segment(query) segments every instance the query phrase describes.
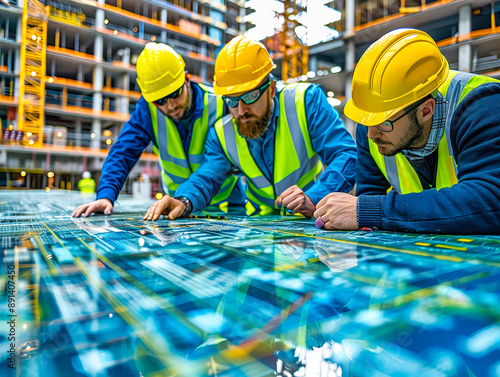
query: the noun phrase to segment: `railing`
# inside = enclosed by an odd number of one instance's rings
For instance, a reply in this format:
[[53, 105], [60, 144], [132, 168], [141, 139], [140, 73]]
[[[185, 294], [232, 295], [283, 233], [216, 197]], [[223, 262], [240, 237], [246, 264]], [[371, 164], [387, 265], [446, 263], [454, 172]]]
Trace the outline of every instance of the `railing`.
[[[148, 24], [158, 26], [167, 30], [168, 31], [172, 31], [178, 33], [182, 35], [189, 36], [201, 40], [203, 40], [218, 46], [221, 45], [219, 41], [213, 39], [206, 35], [197, 35], [189, 32], [176, 25], [165, 23], [155, 19], [140, 15], [134, 13], [108, 4], [98, 5], [98, 6], [106, 10], [117, 14], [124, 15], [128, 18], [131, 19]], [[99, 25], [95, 26], [99, 29]]]
[[453, 1], [455, 0], [406, 0], [396, 1], [384, 0], [381, 7], [377, 5], [375, 1], [368, 1], [359, 6], [356, 7], [356, 26], [354, 27], [354, 31], [359, 31], [366, 28], [393, 20], [404, 16], [409, 13], [416, 13], [430, 8], [439, 6]]
[[486, 36], [500, 33], [500, 27], [490, 27], [490, 28], [472, 31], [472, 32], [461, 35], [454, 36], [437, 42], [438, 47], [443, 47], [457, 43], [466, 41], [477, 38]]

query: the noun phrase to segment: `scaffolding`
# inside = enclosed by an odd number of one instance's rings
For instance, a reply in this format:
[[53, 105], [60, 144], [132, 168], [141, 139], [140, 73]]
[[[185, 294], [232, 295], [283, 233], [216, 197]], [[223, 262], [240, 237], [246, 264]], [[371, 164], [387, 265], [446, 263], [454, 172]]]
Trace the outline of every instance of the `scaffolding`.
[[24, 134], [24, 140], [28, 145], [35, 146], [42, 146], [43, 139], [45, 89], [46, 55], [47, 33], [47, 18], [44, 5], [39, 0], [24, 0], [23, 14], [22, 19], [22, 39], [20, 55], [20, 68], [18, 118], [18, 130]]

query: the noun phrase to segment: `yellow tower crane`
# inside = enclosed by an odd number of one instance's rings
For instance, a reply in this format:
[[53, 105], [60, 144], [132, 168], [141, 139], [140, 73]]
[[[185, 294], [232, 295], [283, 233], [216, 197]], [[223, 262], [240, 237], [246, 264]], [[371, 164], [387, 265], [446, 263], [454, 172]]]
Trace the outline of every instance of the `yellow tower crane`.
[[297, 4], [297, 0], [284, 0], [284, 20], [283, 29], [280, 34], [283, 51], [282, 74], [282, 80], [286, 82], [290, 79], [296, 78], [307, 73], [308, 71], [308, 47], [303, 45], [299, 40], [295, 32], [295, 28], [298, 24], [296, 18], [300, 10], [302, 10], [307, 1], [301, 1], [301, 7]]
[[47, 18], [44, 6], [39, 0], [24, 0], [23, 14], [22, 19], [22, 38], [20, 60], [21, 60], [18, 113], [18, 129], [24, 133], [25, 140], [29, 145], [36, 146], [41, 146], [43, 141], [45, 87], [46, 57], [47, 31]]

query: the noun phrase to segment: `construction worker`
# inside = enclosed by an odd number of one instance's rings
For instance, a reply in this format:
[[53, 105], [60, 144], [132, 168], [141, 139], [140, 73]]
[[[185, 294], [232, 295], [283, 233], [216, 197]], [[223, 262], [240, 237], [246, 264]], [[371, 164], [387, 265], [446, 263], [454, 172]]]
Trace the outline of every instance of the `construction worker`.
[[91, 193], [95, 193], [96, 185], [95, 181], [91, 177], [91, 173], [85, 170], [82, 174], [82, 179], [78, 181], [78, 188], [80, 192]]
[[183, 204], [166, 197], [153, 205], [145, 215], [144, 220], [157, 220], [161, 214], [168, 214], [168, 218], [172, 219], [205, 207], [221, 185], [224, 177], [233, 165], [242, 171], [247, 183], [247, 195], [246, 211], [248, 215], [273, 213], [278, 207], [290, 214], [299, 213], [307, 217], [312, 217], [317, 202], [328, 193], [334, 191], [347, 192], [353, 188], [355, 177], [356, 148], [354, 142], [336, 111], [329, 104], [321, 87], [309, 84], [291, 84], [278, 92], [276, 82], [270, 74], [275, 66], [266, 49], [262, 44], [242, 36], [234, 37], [220, 52], [215, 62], [214, 92], [223, 96], [230, 113], [218, 121], [207, 137], [205, 162], [190, 178], [189, 184], [182, 184], [176, 194], [183, 197]]
[[[148, 43], [139, 56], [136, 67], [137, 71], [137, 82], [141, 90], [142, 94], [129, 121], [124, 125], [118, 139], [111, 149], [104, 163], [97, 195], [97, 200], [80, 206], [73, 212], [73, 216], [87, 216], [95, 212], [112, 213], [113, 206], [128, 175], [144, 150], [152, 140], [154, 153], [159, 155], [163, 188], [168, 195], [174, 196], [179, 185], [187, 180], [192, 172], [196, 171], [202, 160], [204, 151], [204, 144], [208, 129], [224, 114], [224, 104], [221, 98], [216, 96], [210, 88], [190, 81], [182, 57], [169, 46], [161, 43]], [[237, 179], [229, 173], [222, 177], [224, 182], [218, 194], [211, 203], [218, 203], [228, 201], [242, 204], [242, 188], [238, 193]]]
[[448, 63], [430, 36], [419, 30], [405, 28], [392, 31], [371, 45], [361, 58], [354, 71], [352, 83], [352, 97], [345, 106], [345, 114], [358, 123], [356, 138], [358, 149], [357, 182], [357, 197], [335, 193], [330, 194], [319, 203], [316, 210], [317, 226], [327, 229], [356, 229], [363, 227], [401, 231], [454, 234], [499, 234], [500, 227], [500, 81], [484, 76], [449, 70]]

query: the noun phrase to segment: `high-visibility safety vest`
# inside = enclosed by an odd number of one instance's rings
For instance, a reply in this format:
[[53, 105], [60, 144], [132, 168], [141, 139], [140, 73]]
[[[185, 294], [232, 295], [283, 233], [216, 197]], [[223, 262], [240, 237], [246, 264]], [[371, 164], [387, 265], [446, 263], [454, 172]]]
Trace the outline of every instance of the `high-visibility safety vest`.
[[[438, 145], [438, 157], [436, 173], [436, 190], [446, 187], [450, 187], [458, 183], [457, 174], [457, 165], [454, 159], [450, 138], [451, 121], [455, 110], [464, 97], [471, 91], [481, 85], [490, 82], [499, 82], [497, 80], [484, 76], [450, 70], [447, 80], [438, 88], [439, 91], [448, 103], [448, 111], [446, 116], [445, 131]], [[402, 153], [390, 157], [380, 154], [376, 145], [371, 139], [368, 139], [370, 152], [377, 165], [394, 190], [401, 194], [420, 192], [424, 189], [419, 178], [417, 173], [408, 160]]]
[[[154, 135], [158, 148], [153, 145], [153, 152], [159, 156], [160, 161], [163, 189], [170, 196], [174, 196], [175, 192], [180, 185], [188, 180], [191, 174], [197, 170], [203, 160], [204, 146], [209, 127], [212, 124], [223, 115], [224, 105], [222, 98], [215, 95], [212, 89], [200, 84], [199, 85], [204, 92], [203, 97], [204, 108], [201, 116], [194, 121], [191, 140], [188, 150], [187, 157], [184, 149], [179, 133], [175, 124], [171, 119], [167, 117], [152, 103], [148, 103], [153, 127]], [[225, 201], [230, 195], [237, 182], [237, 177], [231, 175], [223, 184], [217, 195], [212, 199], [211, 204], [217, 204]]]
[[305, 110], [305, 92], [310, 84], [293, 84], [285, 87], [279, 95], [280, 116], [276, 127], [274, 161], [272, 173], [272, 183], [268, 180], [256, 163], [250, 152], [247, 141], [238, 133], [236, 124], [229, 114], [215, 123], [215, 129], [223, 149], [228, 159], [243, 172], [247, 179], [247, 185], [246, 194], [247, 198], [246, 211], [248, 215], [264, 215], [272, 213], [275, 208], [275, 200], [281, 193], [293, 184], [306, 191], [319, 177], [323, 171], [323, 166], [317, 154], [313, 149], [310, 138]]
[[78, 181], [78, 187], [79, 191], [89, 193], [95, 193], [96, 184], [94, 180], [91, 178], [84, 178]]

